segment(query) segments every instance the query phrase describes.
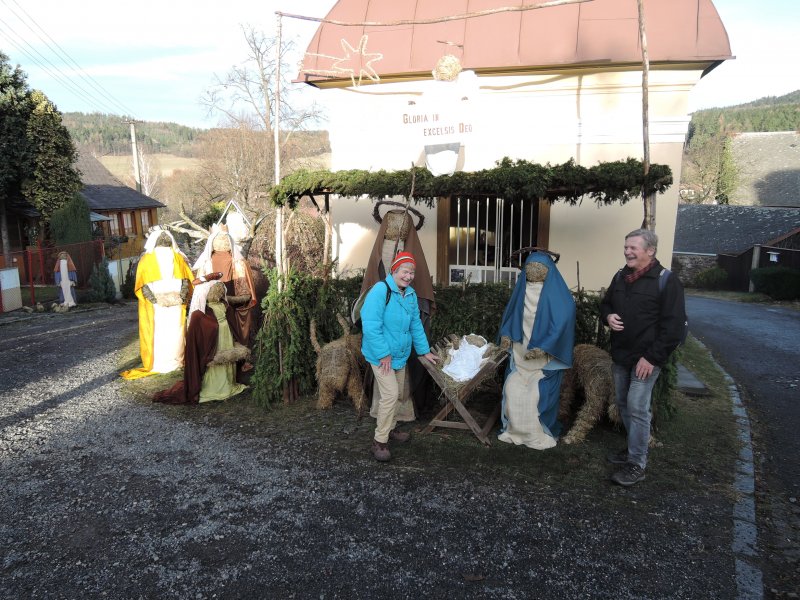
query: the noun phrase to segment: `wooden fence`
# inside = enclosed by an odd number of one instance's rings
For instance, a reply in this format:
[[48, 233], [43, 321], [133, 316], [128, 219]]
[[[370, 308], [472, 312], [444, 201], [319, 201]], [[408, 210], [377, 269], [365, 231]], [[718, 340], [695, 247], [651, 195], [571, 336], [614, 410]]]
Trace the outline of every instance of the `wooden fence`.
[[717, 258], [717, 264], [728, 273], [728, 281], [729, 289], [736, 291], [750, 291], [750, 273], [753, 267], [753, 261], [754, 252], [757, 252], [757, 266], [761, 268], [773, 266], [782, 266], [800, 269], [800, 250], [770, 246], [755, 246], [738, 255], [728, 254], [719, 254]]

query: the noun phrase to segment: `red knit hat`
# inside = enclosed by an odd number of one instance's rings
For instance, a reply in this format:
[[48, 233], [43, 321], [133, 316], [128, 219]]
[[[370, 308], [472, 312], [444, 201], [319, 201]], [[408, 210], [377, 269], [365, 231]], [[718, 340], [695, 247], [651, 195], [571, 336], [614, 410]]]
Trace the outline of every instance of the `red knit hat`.
[[408, 252], [399, 252], [396, 256], [390, 267], [390, 272], [394, 273], [400, 265], [406, 263], [410, 263], [416, 267], [416, 262], [412, 254]]

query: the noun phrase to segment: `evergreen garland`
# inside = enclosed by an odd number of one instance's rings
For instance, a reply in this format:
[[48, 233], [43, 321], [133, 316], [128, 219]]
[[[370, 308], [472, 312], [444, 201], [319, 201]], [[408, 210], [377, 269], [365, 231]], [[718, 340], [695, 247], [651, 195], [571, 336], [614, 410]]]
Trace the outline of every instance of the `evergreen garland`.
[[[351, 305], [359, 295], [362, 277], [323, 281], [297, 272], [288, 274], [283, 291], [278, 292], [276, 269], [265, 270], [270, 282], [270, 288], [262, 303], [265, 320], [256, 340], [256, 368], [252, 380], [253, 394], [259, 403], [266, 406], [282, 400], [284, 387], [293, 381], [297, 382], [301, 394], [312, 393], [316, 387], [315, 374], [316, 354], [309, 340], [309, 326], [312, 318], [316, 321], [318, 339], [321, 345], [341, 336], [342, 332], [336, 318], [337, 313], [348, 318]], [[434, 342], [451, 333], [462, 335], [472, 333], [481, 335], [491, 342], [496, 342], [503, 313], [513, 291], [506, 283], [434, 286], [437, 309], [432, 318], [429, 341]], [[608, 329], [600, 324], [600, 308], [601, 296], [597, 293], [580, 290], [573, 293], [576, 304], [576, 343], [590, 343], [609, 350], [610, 341]], [[677, 352], [670, 357], [653, 391], [653, 405], [660, 418], [667, 418], [675, 412], [672, 394], [676, 386]], [[283, 374], [280, 367], [278, 341], [282, 342]]]
[[[668, 165], [651, 165], [648, 177], [644, 178], [642, 162], [632, 158], [622, 161], [601, 163], [589, 168], [575, 164], [572, 159], [560, 165], [542, 165], [524, 160], [513, 160], [507, 157], [498, 161], [496, 168], [472, 172], [457, 172], [450, 176], [433, 176], [426, 168], [414, 168], [415, 181], [414, 200], [432, 206], [436, 198], [450, 196], [468, 197], [479, 196], [502, 197], [509, 201], [522, 200], [532, 201], [545, 198], [552, 202], [560, 200], [575, 205], [586, 195], [599, 204], [624, 203], [642, 194], [643, 187], [649, 193], [663, 193], [672, 183], [672, 174]], [[287, 205], [294, 208], [303, 196], [328, 193], [351, 197], [367, 196], [376, 199], [397, 195], [406, 195], [410, 192], [411, 170], [370, 172], [362, 170], [349, 170], [336, 172], [299, 170], [285, 177], [269, 194], [274, 205]]]

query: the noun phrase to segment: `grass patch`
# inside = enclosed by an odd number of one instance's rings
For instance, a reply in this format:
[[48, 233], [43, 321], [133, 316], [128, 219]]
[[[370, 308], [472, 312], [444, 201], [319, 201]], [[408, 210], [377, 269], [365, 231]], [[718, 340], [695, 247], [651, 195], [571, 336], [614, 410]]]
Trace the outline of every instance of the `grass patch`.
[[771, 298], [764, 294], [756, 292], [727, 291], [725, 290], [703, 290], [691, 288], [686, 290], [687, 295], [717, 299], [749, 303], [772, 302]]
[[[606, 453], [625, 446], [624, 432], [603, 421], [591, 431], [585, 442], [574, 445], [561, 444], [550, 450], [541, 452], [496, 441], [497, 429], [492, 433], [492, 447], [485, 447], [470, 432], [439, 429], [428, 435], [421, 432], [429, 417], [405, 426], [413, 432], [412, 444], [392, 447], [394, 469], [425, 472], [437, 477], [448, 473], [454, 477], [534, 484], [539, 488], [556, 492], [571, 490], [585, 494], [597, 493], [598, 489], [609, 489], [608, 477], [614, 468], [605, 461]], [[683, 349], [681, 361], [705, 383], [711, 392], [709, 397], [697, 399], [676, 392], [673, 400], [677, 410], [673, 417], [658, 421], [656, 435], [659, 445], [650, 452], [647, 484], [641, 493], [656, 499], [660, 494], [685, 489], [699, 493], [730, 494], [731, 475], [738, 448], [734, 418], [732, 414], [727, 383], [705, 348], [690, 337]], [[374, 420], [367, 415], [359, 422], [351, 404], [338, 401], [331, 410], [321, 411], [315, 407], [316, 397], [304, 397], [298, 403], [262, 408], [248, 390], [233, 399], [190, 407], [159, 405], [160, 409], [176, 418], [222, 428], [239, 434], [289, 443], [307, 453], [310, 459], [322, 456], [359, 464], [369, 457], [369, 447], [374, 431]], [[181, 377], [180, 372], [125, 382], [125, 386], [138, 400], [149, 403], [154, 392], [170, 386]], [[468, 399], [468, 406], [481, 423], [500, 398], [499, 384], [491, 381]], [[135, 339], [121, 351], [121, 369], [139, 366], [138, 343]]]
[[[59, 286], [43, 285], [34, 285], [34, 292], [36, 303], [46, 304], [59, 301]], [[23, 286], [21, 289], [21, 293], [23, 306], [33, 307], [35, 305], [31, 301], [30, 286]]]
[[690, 296], [700, 297], [746, 303], [762, 303], [800, 310], [800, 301], [785, 300], [779, 301], [774, 300], [765, 294], [757, 292], [750, 292], [728, 291], [720, 290], [716, 291], [692, 289], [687, 289], [686, 294]]
[[664, 448], [657, 448], [653, 453], [653, 458], [663, 463], [669, 476], [677, 483], [684, 476], [687, 483], [695, 483], [716, 488], [722, 491], [729, 491], [731, 475], [739, 449], [735, 418], [732, 412], [729, 387], [724, 374], [715, 363], [707, 349], [690, 336], [681, 350], [680, 362], [705, 384], [710, 393], [707, 397], [695, 398], [676, 392], [676, 405], [678, 409], [673, 417], [659, 423], [657, 437], [664, 442]]

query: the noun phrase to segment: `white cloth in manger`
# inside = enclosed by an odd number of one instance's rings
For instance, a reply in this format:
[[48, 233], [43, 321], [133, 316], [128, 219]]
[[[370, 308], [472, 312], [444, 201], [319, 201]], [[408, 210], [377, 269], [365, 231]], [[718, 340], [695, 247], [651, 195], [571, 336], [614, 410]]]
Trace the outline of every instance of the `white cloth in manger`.
[[480, 369], [484, 361], [483, 357], [489, 347], [489, 345], [483, 337], [472, 334], [473, 337], [477, 337], [484, 341], [482, 346], [473, 345], [467, 340], [467, 336], [462, 336], [458, 350], [451, 348], [447, 351], [452, 360], [441, 370], [447, 375], [455, 381], [460, 382], [468, 381], [474, 377]]

